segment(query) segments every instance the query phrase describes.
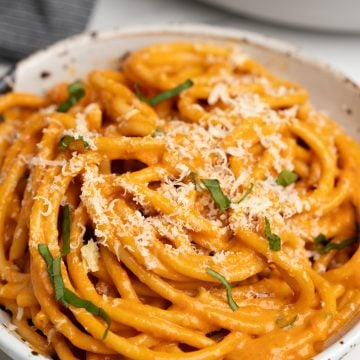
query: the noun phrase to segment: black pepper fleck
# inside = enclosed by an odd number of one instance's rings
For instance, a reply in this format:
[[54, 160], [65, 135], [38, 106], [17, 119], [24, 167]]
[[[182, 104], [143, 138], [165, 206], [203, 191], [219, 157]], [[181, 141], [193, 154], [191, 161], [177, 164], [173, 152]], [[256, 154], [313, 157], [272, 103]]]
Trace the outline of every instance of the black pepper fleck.
[[43, 79], [45, 79], [51, 76], [51, 73], [48, 71], [45, 70], [40, 73], [40, 77]]
[[342, 80], [347, 84], [351, 86], [351, 87], [357, 91], [358, 95], [360, 95], [360, 91], [359, 87], [354, 81], [347, 77], [346, 77]]

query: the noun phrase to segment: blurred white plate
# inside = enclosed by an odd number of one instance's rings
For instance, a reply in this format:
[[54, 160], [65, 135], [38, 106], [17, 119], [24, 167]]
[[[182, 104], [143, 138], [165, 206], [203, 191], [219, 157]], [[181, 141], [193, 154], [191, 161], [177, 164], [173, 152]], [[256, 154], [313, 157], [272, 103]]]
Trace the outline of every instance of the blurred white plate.
[[286, 25], [320, 30], [348, 32], [360, 32], [360, 0], [262, 0], [200, 0], [203, 2], [210, 3], [222, 8], [253, 17], [279, 23]]
[[[72, 81], [84, 76], [94, 68], [113, 68], [119, 65], [119, 60], [124, 54], [149, 44], [174, 41], [206, 41], [223, 43], [228, 42], [240, 45], [245, 52], [266, 66], [276, 74], [300, 84], [307, 88], [311, 96], [311, 100], [317, 108], [325, 110], [344, 127], [346, 131], [360, 142], [360, 129], [358, 121], [360, 117], [360, 87], [340, 73], [317, 61], [300, 53], [291, 46], [270, 38], [252, 33], [209, 26], [180, 24], [180, 25], [146, 26], [130, 29], [121, 29], [98, 33], [83, 34], [60, 42], [44, 50], [38, 52], [17, 64], [14, 75], [15, 84], [15, 90], [42, 93], [50, 87], [60, 81]], [[7, 314], [0, 310], [0, 348], [16, 360], [44, 360], [46, 358], [32, 354], [32, 349], [11, 331], [9, 331]], [[353, 328], [341, 338], [342, 334], [338, 334], [337, 338], [332, 340], [333, 344], [322, 353], [315, 357], [314, 360], [337, 360], [341, 358], [360, 342], [360, 324], [353, 323], [348, 325]], [[46, 77], [41, 75], [47, 73]]]

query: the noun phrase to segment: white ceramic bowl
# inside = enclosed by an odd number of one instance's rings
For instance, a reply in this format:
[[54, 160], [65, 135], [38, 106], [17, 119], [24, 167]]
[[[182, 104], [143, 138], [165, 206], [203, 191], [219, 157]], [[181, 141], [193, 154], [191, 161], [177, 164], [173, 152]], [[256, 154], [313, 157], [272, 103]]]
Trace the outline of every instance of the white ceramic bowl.
[[261, 19], [286, 25], [327, 31], [348, 32], [360, 32], [360, 0], [302, 0], [300, 1], [290, 0], [202, 0], [201, 1], [242, 14]]
[[[316, 61], [302, 54], [290, 46], [269, 38], [251, 33], [214, 27], [181, 24], [177, 25], [155, 26], [86, 34], [81, 35], [65, 40], [36, 53], [19, 63], [15, 69], [14, 78], [15, 90], [41, 93], [46, 89], [59, 81], [72, 80], [83, 76], [94, 67], [101, 68], [108, 68], [115, 67], [120, 59], [125, 53], [148, 44], [178, 40], [222, 42], [233, 42], [241, 45], [245, 52], [268, 67], [271, 71], [305, 86], [311, 94], [311, 100], [318, 109], [324, 109], [345, 128], [345, 130], [360, 142], [360, 88], [354, 83], [343, 75]], [[321, 355], [316, 356], [316, 360], [332, 360], [339, 359], [348, 352], [360, 342], [360, 324], [352, 324], [353, 328], [340, 339], [341, 334], [332, 340], [333, 344], [328, 347]], [[21, 360], [29, 359], [36, 360], [44, 359], [43, 357], [33, 356], [28, 346], [9, 332], [6, 326], [0, 326], [0, 347], [13, 358]], [[6, 324], [6, 313], [0, 311], [0, 323]]]

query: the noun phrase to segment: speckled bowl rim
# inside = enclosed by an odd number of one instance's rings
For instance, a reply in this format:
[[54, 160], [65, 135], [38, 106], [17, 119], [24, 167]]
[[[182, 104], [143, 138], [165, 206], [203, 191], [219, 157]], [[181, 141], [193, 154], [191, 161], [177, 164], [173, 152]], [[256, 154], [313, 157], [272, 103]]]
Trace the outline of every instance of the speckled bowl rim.
[[[17, 63], [12, 76], [16, 80], [17, 71], [23, 66], [38, 62], [41, 57], [47, 54], [56, 53], [70, 49], [75, 46], [81, 46], [91, 43], [95, 38], [98, 40], [109, 40], [121, 37], [131, 39], [135, 37], [145, 37], [149, 35], [189, 35], [204, 36], [207, 40], [242, 41], [255, 46], [259, 46], [267, 49], [301, 61], [312, 67], [326, 72], [329, 76], [348, 84], [352, 87], [352, 90], [360, 96], [360, 86], [355, 82], [341, 72], [335, 69], [331, 66], [310, 56], [299, 49], [291, 45], [267, 36], [247, 31], [221, 27], [195, 24], [180, 24], [154, 25], [138, 26], [79, 34], [58, 42], [44, 49], [38, 51]], [[342, 358], [355, 347], [360, 343], [360, 321], [335, 343], [313, 358], [315, 360], [338, 360]], [[41, 356], [35, 356], [31, 354], [32, 350], [24, 343], [17, 339], [12, 332], [8, 330], [6, 326], [0, 326], [0, 348], [10, 356], [20, 360], [30, 359], [33, 360], [46, 359]], [[5, 316], [2, 321], [6, 324]], [[4, 311], [0, 310], [1, 314], [4, 315]]]

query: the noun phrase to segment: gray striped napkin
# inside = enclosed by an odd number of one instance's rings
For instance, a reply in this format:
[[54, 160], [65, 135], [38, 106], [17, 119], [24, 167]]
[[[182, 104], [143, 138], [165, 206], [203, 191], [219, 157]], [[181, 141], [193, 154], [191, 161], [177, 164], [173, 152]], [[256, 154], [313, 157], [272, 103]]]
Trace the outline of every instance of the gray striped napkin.
[[94, 0], [0, 0], [0, 58], [13, 61], [21, 58], [38, 49], [46, 46], [58, 40], [68, 36], [82, 31], [85, 27], [93, 6]]

